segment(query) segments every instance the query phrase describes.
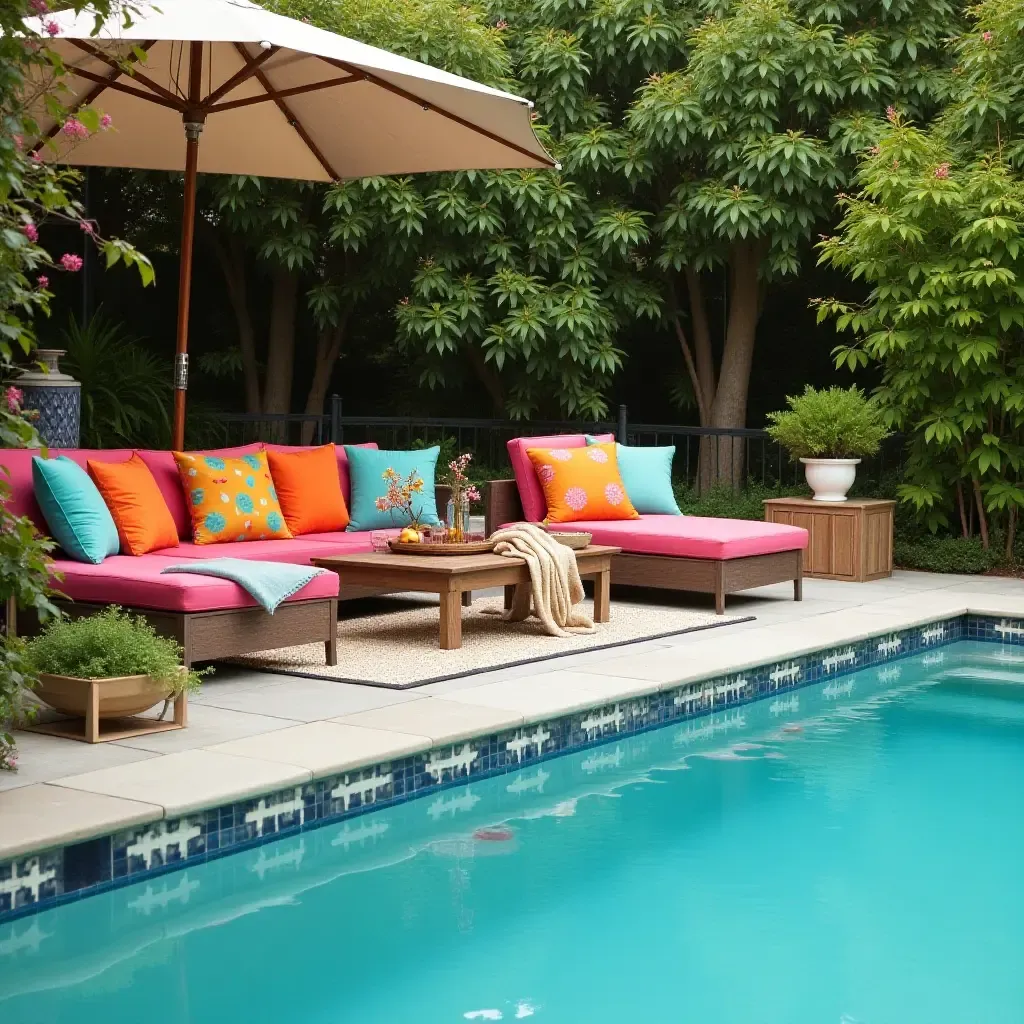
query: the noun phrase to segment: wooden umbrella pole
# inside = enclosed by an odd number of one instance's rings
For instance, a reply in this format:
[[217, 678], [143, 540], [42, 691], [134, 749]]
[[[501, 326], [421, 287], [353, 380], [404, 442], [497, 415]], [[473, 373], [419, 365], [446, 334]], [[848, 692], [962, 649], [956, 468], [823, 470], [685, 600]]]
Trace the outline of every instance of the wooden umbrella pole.
[[188, 336], [196, 199], [196, 185], [199, 145], [204, 118], [199, 109], [201, 90], [203, 55], [203, 42], [192, 42], [190, 46], [189, 101], [191, 107], [183, 116], [186, 138], [186, 153], [180, 253], [175, 365], [173, 373], [174, 405], [172, 448], [181, 451], [184, 447], [185, 408], [188, 379]]

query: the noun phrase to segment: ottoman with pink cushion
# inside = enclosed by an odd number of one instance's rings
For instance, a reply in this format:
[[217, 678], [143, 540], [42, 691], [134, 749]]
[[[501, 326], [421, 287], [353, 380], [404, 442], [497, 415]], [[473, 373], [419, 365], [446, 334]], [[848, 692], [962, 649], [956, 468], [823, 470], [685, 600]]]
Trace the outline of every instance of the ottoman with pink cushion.
[[[726, 595], [770, 584], [792, 581], [795, 600], [802, 600], [802, 555], [809, 541], [806, 529], [758, 521], [678, 515], [641, 515], [638, 520], [588, 521], [559, 524], [559, 531], [592, 533], [594, 543], [622, 548], [612, 561], [612, 583], [714, 594], [717, 614], [724, 614]], [[528, 448], [570, 448], [586, 446], [586, 434], [514, 438], [507, 445], [515, 480], [493, 480], [488, 487], [485, 512], [488, 532], [504, 524], [518, 521], [543, 522], [547, 511], [543, 489], [527, 454]], [[599, 435], [601, 441], [613, 441], [612, 435]]]

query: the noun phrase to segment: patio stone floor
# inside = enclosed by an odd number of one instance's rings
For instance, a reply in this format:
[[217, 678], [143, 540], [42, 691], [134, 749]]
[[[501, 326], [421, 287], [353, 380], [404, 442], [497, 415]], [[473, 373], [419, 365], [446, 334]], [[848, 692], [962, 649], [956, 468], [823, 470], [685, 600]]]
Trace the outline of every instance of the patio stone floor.
[[[188, 729], [96, 745], [19, 732], [20, 770], [0, 775], [0, 860], [10, 856], [294, 784], [319, 776], [632, 696], [967, 611], [1024, 617], [1024, 580], [898, 572], [892, 578], [863, 584], [806, 579], [804, 602], [793, 602], [791, 584], [768, 587], [730, 598], [728, 613], [755, 616], [755, 620], [609, 650], [587, 652], [552, 661], [488, 672], [403, 691], [265, 674], [224, 666], [205, 681], [203, 692], [190, 701]], [[706, 608], [706, 598], [662, 593], [652, 599]]]

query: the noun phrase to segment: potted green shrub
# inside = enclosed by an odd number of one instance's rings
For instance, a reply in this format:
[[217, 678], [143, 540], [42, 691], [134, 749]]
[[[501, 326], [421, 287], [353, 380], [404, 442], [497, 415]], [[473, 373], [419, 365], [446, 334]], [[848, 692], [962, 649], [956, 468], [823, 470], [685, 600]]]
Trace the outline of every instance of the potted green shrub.
[[807, 482], [813, 491], [814, 501], [843, 502], [856, 477], [856, 467], [864, 456], [874, 455], [889, 432], [883, 424], [877, 406], [857, 386], [846, 389], [836, 387], [820, 390], [807, 386], [801, 396], [787, 398], [788, 410], [767, 414], [771, 425], [766, 429], [770, 436], [804, 465]]
[[[62, 714], [85, 719], [84, 734], [79, 723], [60, 722], [37, 725], [34, 729], [93, 742], [184, 727], [187, 723], [187, 694], [199, 688], [200, 673], [181, 666], [181, 647], [174, 639], [158, 635], [146, 619], [129, 615], [114, 605], [94, 615], [54, 621], [26, 645], [27, 658], [39, 677], [35, 692], [44, 702]], [[131, 718], [163, 701], [165, 705], [159, 721]], [[120, 728], [100, 730], [101, 720], [128, 719]], [[172, 699], [176, 708], [172, 722], [162, 720]]]

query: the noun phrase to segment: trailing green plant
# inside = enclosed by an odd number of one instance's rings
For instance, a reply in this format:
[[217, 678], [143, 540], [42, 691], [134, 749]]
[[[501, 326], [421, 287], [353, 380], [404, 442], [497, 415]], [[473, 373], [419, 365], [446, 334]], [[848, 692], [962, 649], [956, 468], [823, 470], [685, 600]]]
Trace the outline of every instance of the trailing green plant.
[[844, 389], [836, 386], [820, 390], [808, 385], [800, 396], [787, 396], [788, 410], [769, 413], [767, 432], [771, 438], [787, 450], [794, 460], [802, 458], [846, 459], [875, 455], [890, 432], [883, 423], [879, 409], [858, 387]]
[[100, 307], [84, 324], [72, 316], [61, 333], [58, 347], [65, 349], [64, 365], [82, 384], [81, 442], [83, 447], [163, 447], [169, 442], [171, 397], [170, 364], [139, 343], [122, 324], [108, 316]]
[[[82, 268], [82, 257], [73, 251], [54, 258], [40, 243], [40, 229], [51, 223], [73, 228], [84, 245], [93, 247], [108, 267], [119, 262], [136, 268], [144, 285], [153, 282], [152, 265], [134, 247], [120, 240], [102, 238], [97, 224], [87, 216], [76, 194], [81, 175], [71, 169], [48, 162], [33, 143], [40, 132], [30, 111], [41, 108], [56, 119], [65, 138], [83, 138], [113, 126], [109, 117], [87, 103], [70, 111], [62, 105], [64, 64], [47, 42], [60, 31], [45, 0], [0, 0], [0, 384], [9, 384], [15, 356], [30, 357], [36, 342], [35, 319], [50, 310], [50, 274], [75, 274]], [[36, 535], [29, 520], [9, 514], [4, 503], [10, 498], [4, 470], [0, 466], [0, 601], [14, 600], [20, 606], [34, 609], [44, 619], [55, 611], [48, 598], [50, 546]], [[35, 682], [22, 643], [0, 633], [0, 769], [14, 768], [14, 741], [7, 727], [23, 712], [25, 691]], [[0, 447], [38, 447], [39, 439], [31, 420], [22, 413], [20, 390], [9, 385], [0, 396]], [[99, 22], [114, 10], [128, 15], [128, 5], [115, 0], [91, 0]], [[60, 8], [81, 11], [90, 0], [72, 0], [59, 4]], [[47, 140], [41, 153], [48, 155], [58, 143]]]
[[182, 647], [175, 639], [158, 634], [145, 617], [129, 615], [116, 606], [111, 606], [98, 613], [71, 620], [61, 619], [49, 623], [40, 634], [26, 643], [26, 655], [35, 672], [93, 679], [137, 675], [147, 675], [168, 688], [172, 694], [195, 691], [200, 687], [202, 673], [195, 670], [182, 671]]

